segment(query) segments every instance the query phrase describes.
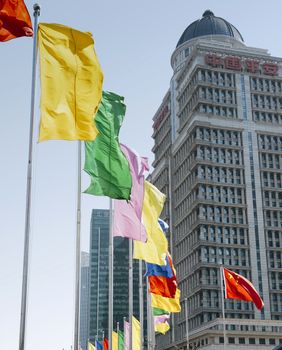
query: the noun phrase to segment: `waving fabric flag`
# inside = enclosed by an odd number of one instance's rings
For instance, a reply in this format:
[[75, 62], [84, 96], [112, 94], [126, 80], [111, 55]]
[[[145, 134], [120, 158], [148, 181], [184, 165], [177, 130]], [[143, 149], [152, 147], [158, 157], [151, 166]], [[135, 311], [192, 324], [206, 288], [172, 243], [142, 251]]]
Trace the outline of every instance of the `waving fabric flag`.
[[23, 0], [12, 1], [10, 0], [0, 0], [0, 42], [7, 41], [18, 37], [27, 36], [33, 36], [33, 32], [31, 20], [29, 13]]
[[152, 300], [152, 307], [162, 309], [171, 312], [179, 312], [181, 311], [180, 300], [180, 291], [178, 288], [176, 291], [175, 297], [173, 298], [162, 297], [161, 295], [153, 294], [151, 294]]
[[168, 249], [168, 245], [167, 240], [158, 222], [158, 219], [163, 207], [165, 200], [165, 195], [159, 191], [156, 187], [147, 181], [145, 181], [145, 190], [143, 207], [142, 216], [142, 220], [144, 224], [147, 234], [147, 242], [143, 243], [138, 241], [134, 241], [134, 259], [141, 259], [149, 263], [161, 265], [165, 265], [165, 261], [166, 253]]
[[112, 350], [118, 350], [118, 333], [114, 331], [112, 331]]
[[164, 334], [170, 329], [170, 324], [169, 326], [168, 322], [163, 322], [165, 323], [159, 323], [155, 324], [155, 332], [158, 332]]
[[225, 287], [225, 297], [229, 299], [236, 299], [248, 301], [252, 301], [256, 305], [257, 309], [261, 310], [264, 306], [264, 303], [259, 294], [251, 282], [243, 276], [236, 273], [227, 269], [228, 268], [223, 268]]
[[170, 313], [168, 311], [158, 308], [153, 307], [153, 315], [156, 316], [165, 315], [169, 315]]
[[104, 338], [103, 343], [103, 350], [108, 350], [108, 339], [106, 338]]
[[169, 229], [169, 226], [166, 222], [159, 218], [158, 221], [164, 233], [167, 233]]
[[40, 54], [41, 92], [41, 116], [39, 141], [50, 140], [94, 140], [98, 133], [97, 129], [93, 120], [102, 96], [102, 89], [103, 75], [97, 58], [94, 49], [94, 42], [91, 33], [82, 32], [75, 29], [58, 24], [44, 24], [39, 24], [38, 35]]
[[122, 331], [118, 331], [118, 350], [124, 350], [124, 333]]
[[85, 161], [84, 170], [90, 175], [91, 183], [85, 193], [96, 195], [107, 196], [111, 198], [129, 200], [132, 186], [132, 179], [128, 162], [120, 148], [118, 139], [119, 131], [123, 121], [126, 107], [123, 102], [124, 98], [111, 92], [103, 92], [103, 96], [97, 113], [95, 119], [99, 134], [95, 140], [91, 142], [85, 142]]
[[95, 346], [91, 343], [89, 341], [88, 343], [88, 350], [96, 350]]
[[129, 335], [130, 330], [130, 326], [129, 322], [125, 321], [124, 322], [124, 350], [129, 350], [130, 348], [130, 333]]
[[101, 343], [97, 340], [95, 340], [95, 344], [96, 350], [103, 350], [103, 347]]
[[166, 263], [166, 265], [161, 265], [146, 263], [146, 271], [145, 276], [162, 276], [168, 278], [176, 277], [175, 276], [175, 270], [173, 264], [172, 265], [172, 260], [168, 252], [167, 255], [165, 259]]
[[114, 212], [113, 235], [125, 237], [144, 242], [147, 240], [147, 236], [145, 228], [141, 221], [144, 196], [144, 174], [146, 170], [149, 170], [148, 163], [148, 158], [140, 157], [137, 153], [126, 146], [121, 144], [120, 146], [123, 153], [126, 157], [129, 163], [132, 179], [132, 188], [130, 200], [128, 202], [124, 200], [114, 200]]
[[140, 323], [133, 315], [132, 320], [132, 350], [140, 350], [141, 348], [141, 336]]
[[174, 298], [176, 293], [177, 286], [176, 277], [168, 278], [161, 276], [149, 276], [148, 279], [149, 279], [150, 293], [157, 294], [163, 296], [163, 297]]

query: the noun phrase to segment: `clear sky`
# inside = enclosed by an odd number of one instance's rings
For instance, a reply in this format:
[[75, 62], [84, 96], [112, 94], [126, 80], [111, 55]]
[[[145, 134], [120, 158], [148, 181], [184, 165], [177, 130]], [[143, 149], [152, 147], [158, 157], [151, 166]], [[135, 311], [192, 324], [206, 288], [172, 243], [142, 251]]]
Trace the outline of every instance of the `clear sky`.
[[[205, 9], [210, 9], [218, 16], [226, 19], [238, 28], [248, 46], [268, 48], [272, 55], [282, 57], [281, 38], [281, 24], [282, 2], [275, 0], [262, 1], [194, 0], [150, 0], [136, 1], [132, 0], [108, 1], [80, 0], [42, 0], [40, 21], [59, 23], [94, 33], [95, 46], [104, 74], [104, 90], [113, 91], [125, 97], [127, 112], [119, 139], [152, 160], [152, 118], [168, 88], [171, 76], [170, 57], [182, 33], [191, 22], [201, 17]], [[74, 299], [76, 179], [77, 142], [50, 141], [36, 145], [34, 161], [34, 183], [31, 256], [27, 329], [27, 350], [69, 350], [73, 340]], [[0, 167], [0, 248], [0, 349], [13, 350], [18, 349], [22, 269], [28, 145], [32, 47], [32, 38], [19, 38], [6, 43], [0, 43], [0, 79], [1, 85], [0, 104], [1, 110]], [[91, 208], [108, 208], [108, 200], [82, 194], [82, 248], [88, 250]], [[36, 113], [36, 131], [38, 127], [40, 89], [37, 84]], [[26, 0], [27, 7], [32, 15], [33, 1]], [[83, 174], [83, 190], [89, 181], [87, 176]]]

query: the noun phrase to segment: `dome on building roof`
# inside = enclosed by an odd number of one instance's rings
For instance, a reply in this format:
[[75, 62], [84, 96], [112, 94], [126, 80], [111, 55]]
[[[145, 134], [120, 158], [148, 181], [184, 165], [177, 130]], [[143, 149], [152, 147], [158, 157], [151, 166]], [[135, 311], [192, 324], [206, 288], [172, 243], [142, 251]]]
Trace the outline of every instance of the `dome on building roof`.
[[212, 11], [206, 10], [203, 14], [202, 18], [193, 22], [187, 27], [181, 36], [177, 44], [177, 47], [185, 42], [198, 37], [210, 35], [223, 35], [231, 37], [242, 42], [244, 41], [242, 36], [238, 30], [234, 26], [224, 19], [219, 17], [215, 16]]

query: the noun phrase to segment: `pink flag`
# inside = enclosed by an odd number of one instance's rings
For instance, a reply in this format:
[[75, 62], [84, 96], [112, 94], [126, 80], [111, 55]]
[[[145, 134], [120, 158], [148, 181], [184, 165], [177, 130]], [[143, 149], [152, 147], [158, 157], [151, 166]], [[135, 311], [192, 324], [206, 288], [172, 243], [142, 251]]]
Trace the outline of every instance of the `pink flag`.
[[129, 201], [123, 200], [114, 200], [114, 212], [113, 235], [125, 237], [144, 242], [146, 242], [147, 238], [146, 230], [141, 221], [142, 215], [142, 210], [144, 194], [144, 174], [146, 170], [149, 170], [147, 158], [141, 157], [134, 151], [124, 145], [120, 144], [121, 148], [129, 163], [132, 177], [132, 186], [131, 197]]
[[124, 350], [128, 350], [130, 349], [129, 345], [130, 341], [130, 333], [129, 335], [130, 330], [130, 326], [129, 322], [125, 321], [124, 322]]
[[170, 315], [166, 314], [162, 315], [154, 316], [154, 321], [155, 325], [162, 323], [166, 323], [164, 322], [169, 321], [170, 317]]

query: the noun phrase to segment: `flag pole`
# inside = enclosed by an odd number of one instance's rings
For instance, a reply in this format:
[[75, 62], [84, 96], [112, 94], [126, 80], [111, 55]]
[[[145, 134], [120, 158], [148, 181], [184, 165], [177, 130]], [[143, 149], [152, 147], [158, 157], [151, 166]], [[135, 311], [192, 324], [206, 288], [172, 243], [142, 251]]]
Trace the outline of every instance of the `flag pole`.
[[97, 266], [97, 297], [96, 312], [97, 310], [96, 317], [96, 318], [97, 325], [96, 330], [97, 335], [99, 331], [99, 302], [100, 294], [99, 296], [100, 280], [99, 282], [100, 278], [100, 226], [98, 229], [98, 249]]
[[189, 350], [189, 331], [188, 316], [188, 300], [186, 296], [185, 301], [185, 311], [186, 327], [186, 338], [187, 346], [187, 350]]
[[220, 281], [221, 287], [222, 305], [222, 311], [223, 329], [224, 347], [223, 346], [224, 350], [226, 350], [226, 328], [225, 311], [225, 302], [223, 284], [223, 278], [224, 274], [223, 272], [223, 268], [224, 267], [220, 266]]
[[132, 239], [129, 239], [129, 350], [132, 350], [132, 327], [133, 309], [133, 243]]
[[117, 322], [117, 332], [119, 332], [119, 322]]
[[143, 273], [142, 269], [143, 265], [143, 262], [140, 258], [139, 263], [139, 306], [140, 324], [140, 333], [141, 345], [140, 343], [141, 350], [143, 350], [144, 343], [143, 339], [144, 333], [143, 329], [144, 319], [143, 311], [144, 307], [143, 292]]
[[148, 350], [152, 350], [152, 327], [151, 322], [152, 324], [151, 311], [151, 300], [149, 290], [148, 276], [146, 279], [146, 285], [147, 303], [147, 336]]
[[19, 350], [24, 350], [25, 348], [26, 321], [27, 307], [28, 281], [29, 267], [29, 259], [30, 237], [31, 208], [32, 180], [32, 169], [33, 147], [34, 122], [35, 116], [34, 117], [35, 98], [36, 74], [37, 45], [38, 21], [40, 14], [40, 5], [34, 3], [33, 7], [34, 11], [34, 23], [33, 46], [32, 71], [31, 90], [31, 98], [30, 119], [29, 142], [29, 150], [28, 159], [27, 176], [26, 199], [25, 222], [24, 254], [23, 259], [22, 293], [21, 300], [20, 330], [19, 341]]
[[81, 141], [78, 141], [78, 152], [77, 175], [77, 211], [76, 234], [76, 260], [75, 295], [75, 313], [74, 336], [74, 350], [79, 350], [79, 327], [80, 305], [80, 275], [81, 269], [80, 264], [81, 256], [81, 246], [80, 248], [81, 242]]
[[113, 231], [113, 217], [112, 200], [110, 197], [109, 206], [109, 258], [109, 287], [108, 316], [108, 335], [109, 349], [112, 349], [112, 341], [113, 319]]

